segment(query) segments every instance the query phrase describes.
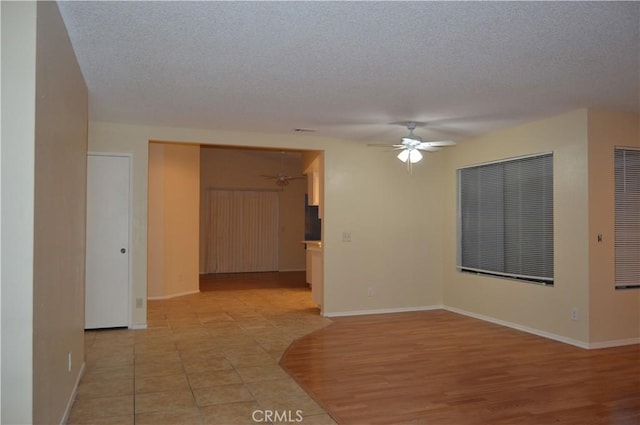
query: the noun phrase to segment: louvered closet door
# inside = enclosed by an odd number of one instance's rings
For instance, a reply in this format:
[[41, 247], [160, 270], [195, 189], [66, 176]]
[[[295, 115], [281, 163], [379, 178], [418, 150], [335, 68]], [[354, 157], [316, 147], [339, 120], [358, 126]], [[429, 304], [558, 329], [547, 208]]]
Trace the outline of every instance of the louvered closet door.
[[207, 273], [258, 272], [278, 270], [279, 230], [279, 193], [270, 191], [218, 190], [211, 190], [207, 192], [208, 201], [207, 222]]

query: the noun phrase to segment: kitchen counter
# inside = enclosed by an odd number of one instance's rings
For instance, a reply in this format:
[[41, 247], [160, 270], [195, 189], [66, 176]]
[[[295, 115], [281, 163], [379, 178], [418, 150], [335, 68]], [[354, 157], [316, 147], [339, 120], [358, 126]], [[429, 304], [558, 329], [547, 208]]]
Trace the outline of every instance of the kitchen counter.
[[322, 304], [323, 292], [323, 258], [322, 241], [316, 240], [306, 240], [300, 242], [306, 245], [306, 281], [311, 286], [312, 292], [312, 299], [320, 308]]
[[318, 240], [304, 240], [300, 242], [304, 244], [305, 244], [307, 248], [314, 248], [321, 249], [322, 247], [322, 241]]

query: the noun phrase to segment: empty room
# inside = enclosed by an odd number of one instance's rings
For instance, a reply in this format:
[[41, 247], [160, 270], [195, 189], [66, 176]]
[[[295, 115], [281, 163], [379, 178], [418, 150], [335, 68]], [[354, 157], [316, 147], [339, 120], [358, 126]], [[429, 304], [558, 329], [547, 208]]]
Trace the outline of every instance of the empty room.
[[2, 35], [1, 266], [1, 422], [9, 424], [282, 424], [638, 424], [640, 413], [640, 2], [1, 2]]

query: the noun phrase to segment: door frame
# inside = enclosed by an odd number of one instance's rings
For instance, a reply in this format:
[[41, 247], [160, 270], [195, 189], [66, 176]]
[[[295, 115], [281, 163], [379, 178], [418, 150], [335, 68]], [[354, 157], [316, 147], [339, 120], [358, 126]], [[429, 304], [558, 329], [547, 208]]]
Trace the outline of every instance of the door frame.
[[[127, 275], [127, 303], [128, 307], [127, 314], [127, 328], [132, 330], [132, 311], [133, 307], [132, 286], [132, 274], [134, 258], [134, 253], [132, 241], [133, 225], [133, 153], [101, 152], [87, 151], [87, 167], [89, 156], [108, 157], [125, 157], [128, 159], [129, 171], [129, 183], [128, 206], [128, 241], [129, 257]], [[85, 286], [86, 284], [86, 276], [85, 278]]]

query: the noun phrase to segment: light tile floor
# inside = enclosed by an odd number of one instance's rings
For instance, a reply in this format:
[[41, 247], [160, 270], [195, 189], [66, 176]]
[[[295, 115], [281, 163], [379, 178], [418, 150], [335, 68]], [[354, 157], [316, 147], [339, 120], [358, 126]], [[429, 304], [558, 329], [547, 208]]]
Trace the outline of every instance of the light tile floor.
[[[231, 424], [268, 423], [296, 422], [300, 410], [303, 424], [334, 424], [333, 420], [296, 383], [278, 364], [281, 356], [293, 340], [329, 324], [330, 320], [321, 317], [311, 301], [310, 289], [303, 287], [277, 288], [232, 290], [224, 289], [166, 300], [148, 302], [148, 329], [87, 331], [85, 335], [85, 373], [79, 385], [76, 398], [69, 417], [68, 424]], [[278, 412], [280, 420], [265, 420], [264, 411]]]

